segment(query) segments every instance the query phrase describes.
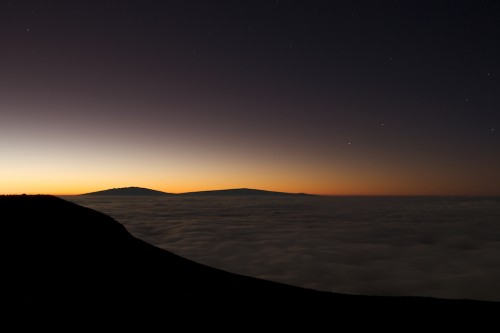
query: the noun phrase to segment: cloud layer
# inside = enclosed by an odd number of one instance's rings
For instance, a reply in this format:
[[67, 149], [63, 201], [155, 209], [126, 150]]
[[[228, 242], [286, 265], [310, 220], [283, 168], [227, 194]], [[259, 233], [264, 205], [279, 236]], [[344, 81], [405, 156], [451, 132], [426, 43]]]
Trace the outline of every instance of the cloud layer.
[[407, 295], [490, 300], [500, 300], [500, 198], [365, 198], [361, 197], [261, 198], [189, 198], [185, 197], [147, 198], [65, 197], [70, 200], [108, 214], [124, 225], [135, 236], [157, 246], [198, 262], [233, 272], [310, 288], [343, 293], [379, 295]]

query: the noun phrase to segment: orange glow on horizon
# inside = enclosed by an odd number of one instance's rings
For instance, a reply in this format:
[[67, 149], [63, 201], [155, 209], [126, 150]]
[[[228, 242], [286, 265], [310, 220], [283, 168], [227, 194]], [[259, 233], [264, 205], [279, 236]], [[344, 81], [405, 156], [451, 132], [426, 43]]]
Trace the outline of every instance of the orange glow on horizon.
[[384, 188], [380, 187], [367, 188], [366, 186], [348, 186], [348, 185], [333, 187], [281, 185], [272, 186], [256, 183], [247, 184], [222, 182], [218, 184], [215, 182], [205, 185], [195, 186], [186, 186], [178, 185], [168, 187], [153, 183], [141, 183], [133, 182], [127, 183], [121, 182], [111, 184], [99, 185], [79, 184], [79, 186], [47, 184], [42, 183], [32, 184], [24, 184], [24, 186], [15, 186], [10, 190], [3, 190], [3, 194], [47, 194], [59, 196], [67, 196], [76, 195], [114, 188], [118, 188], [134, 186], [148, 188], [155, 190], [176, 194], [189, 192], [243, 188], [293, 193], [303, 193], [328, 196], [423, 196], [427, 195], [434, 196], [471, 196], [475, 195], [494, 196], [499, 193], [483, 191], [474, 192], [456, 191], [437, 191], [423, 187], [419, 190], [410, 191], [393, 186]]
[[4, 178], [0, 180], [0, 191], [4, 194], [36, 194], [75, 195], [113, 188], [136, 186], [172, 193], [239, 188], [249, 188], [273, 191], [327, 195], [453, 195], [500, 195], [499, 187], [483, 174], [496, 174], [496, 170], [485, 164], [483, 173], [475, 172], [432, 161], [421, 160], [422, 167], [417, 167], [414, 161], [384, 159], [383, 163], [373, 157], [371, 165], [351, 157], [345, 159], [323, 158], [316, 160], [311, 157], [289, 155], [278, 158], [274, 156], [261, 156], [259, 160], [243, 155], [223, 154], [216, 156], [196, 152], [173, 158], [168, 154], [161, 156], [142, 150], [134, 155], [135, 150], [128, 152], [125, 148], [112, 157], [105, 151], [94, 151], [88, 156], [83, 152], [70, 155], [55, 148], [42, 154], [30, 148], [31, 154], [24, 154], [21, 158], [7, 162], [2, 173]]

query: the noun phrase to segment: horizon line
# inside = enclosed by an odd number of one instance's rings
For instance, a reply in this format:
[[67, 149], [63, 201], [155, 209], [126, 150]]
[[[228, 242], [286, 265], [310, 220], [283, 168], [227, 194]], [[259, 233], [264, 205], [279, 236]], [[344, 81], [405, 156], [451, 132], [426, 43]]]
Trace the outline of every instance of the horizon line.
[[125, 187], [116, 187], [100, 190], [82, 193], [71, 193], [73, 194], [65, 193], [36, 193], [32, 192], [12, 193], [4, 193], [0, 195], [42, 195], [65, 196], [77, 196], [86, 195], [97, 192], [101, 192], [118, 189], [136, 188], [154, 191], [172, 195], [179, 195], [191, 193], [224, 191], [237, 190], [251, 190], [267, 192], [275, 192], [289, 194], [306, 195], [330, 197], [499, 197], [500, 194], [479, 194], [459, 193], [461, 194], [453, 193], [440, 193], [436, 194], [428, 193], [421, 193], [417, 194], [407, 193], [402, 194], [400, 193], [373, 193], [369, 194], [365, 193], [352, 193], [348, 194], [344, 193], [328, 193], [298, 192], [277, 191], [277, 190], [260, 189], [247, 187], [239, 187], [209, 190], [200, 190], [180, 192], [168, 192], [144, 187], [134, 186], [129, 186]]

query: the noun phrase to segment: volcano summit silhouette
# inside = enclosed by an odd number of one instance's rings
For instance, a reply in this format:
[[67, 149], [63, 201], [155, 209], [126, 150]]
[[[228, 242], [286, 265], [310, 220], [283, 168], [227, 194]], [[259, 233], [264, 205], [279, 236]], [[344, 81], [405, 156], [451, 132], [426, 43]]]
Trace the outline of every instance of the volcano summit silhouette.
[[141, 187], [137, 187], [131, 186], [133, 187], [115, 188], [82, 194], [82, 195], [113, 196], [164, 196], [171, 195], [171, 193], [164, 192]]
[[82, 194], [83, 195], [102, 196], [100, 195], [113, 196], [160, 196], [175, 195], [198, 196], [302, 196], [309, 195], [311, 194], [299, 193], [293, 193], [272, 191], [255, 189], [244, 188], [213, 190], [188, 192], [176, 194], [167, 192], [164, 192], [146, 188], [131, 186], [132, 187], [115, 188]]

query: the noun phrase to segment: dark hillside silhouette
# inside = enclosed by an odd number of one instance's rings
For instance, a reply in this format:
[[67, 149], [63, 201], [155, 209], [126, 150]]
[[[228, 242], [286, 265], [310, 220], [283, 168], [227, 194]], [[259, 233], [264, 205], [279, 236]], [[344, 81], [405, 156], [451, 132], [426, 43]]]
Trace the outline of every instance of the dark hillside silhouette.
[[[422, 322], [436, 315], [441, 317], [450, 310], [454, 317], [459, 313], [479, 313], [483, 315], [499, 310], [499, 303], [411, 297], [381, 297], [345, 295], [311, 290], [234, 274], [199, 264], [148, 244], [134, 237], [120, 224], [107, 215], [91, 210], [52, 196], [0, 196], [0, 210], [2, 214], [2, 242], [4, 248], [2, 266], [3, 284], [2, 303], [22, 315], [50, 311], [57, 314], [66, 311], [82, 314], [89, 310], [106, 314], [114, 311], [133, 314], [158, 312], [170, 321], [180, 320], [178, 316], [188, 316], [196, 322], [196, 318], [210, 314], [212, 319], [224, 322], [233, 318], [254, 323], [270, 318], [284, 325], [291, 325], [297, 320], [312, 318], [317, 321], [342, 322], [353, 316], [384, 318], [388, 316], [401, 316]], [[369, 322], [359, 321], [356, 325], [363, 325]]]

